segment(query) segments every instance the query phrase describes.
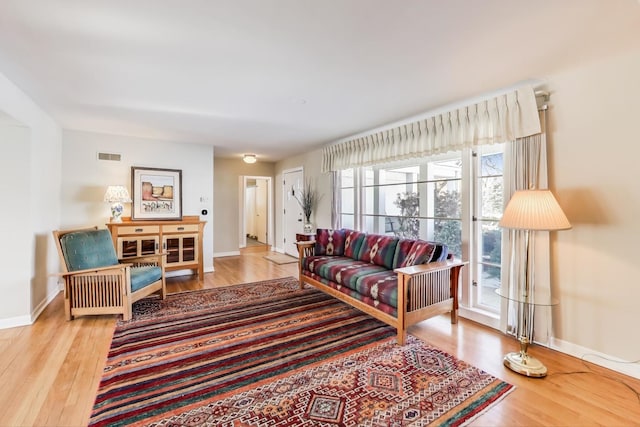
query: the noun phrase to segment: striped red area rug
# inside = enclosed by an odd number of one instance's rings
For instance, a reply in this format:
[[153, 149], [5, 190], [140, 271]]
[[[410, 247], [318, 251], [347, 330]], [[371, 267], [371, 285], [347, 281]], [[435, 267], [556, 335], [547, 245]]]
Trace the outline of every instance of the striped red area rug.
[[413, 337], [402, 347], [395, 344], [395, 330], [357, 310], [312, 288], [299, 289], [295, 278], [274, 280], [170, 295], [163, 301], [151, 298], [135, 306], [133, 320], [117, 324], [89, 424], [95, 426], [140, 425], [163, 426], [341, 426], [462, 425], [476, 417], [511, 391], [514, 387]]

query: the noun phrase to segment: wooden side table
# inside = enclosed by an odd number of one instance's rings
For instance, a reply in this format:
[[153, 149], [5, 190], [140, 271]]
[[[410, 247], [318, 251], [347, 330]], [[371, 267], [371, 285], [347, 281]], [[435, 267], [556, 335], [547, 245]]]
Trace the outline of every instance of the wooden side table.
[[315, 241], [315, 233], [296, 233], [296, 241], [300, 242], [301, 241]]

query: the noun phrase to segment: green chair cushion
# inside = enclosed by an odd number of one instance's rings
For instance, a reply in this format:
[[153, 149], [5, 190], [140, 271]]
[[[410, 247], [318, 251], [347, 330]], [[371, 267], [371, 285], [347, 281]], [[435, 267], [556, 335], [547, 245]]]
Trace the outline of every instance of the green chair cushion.
[[61, 246], [67, 267], [67, 271], [73, 271], [117, 265], [118, 261], [110, 232], [104, 228], [99, 230], [81, 231], [69, 233], [62, 236], [60, 240]]
[[131, 271], [131, 291], [135, 292], [161, 279], [162, 275], [162, 271], [160, 267], [156, 266], [144, 266], [142, 267], [132, 267], [130, 271]]

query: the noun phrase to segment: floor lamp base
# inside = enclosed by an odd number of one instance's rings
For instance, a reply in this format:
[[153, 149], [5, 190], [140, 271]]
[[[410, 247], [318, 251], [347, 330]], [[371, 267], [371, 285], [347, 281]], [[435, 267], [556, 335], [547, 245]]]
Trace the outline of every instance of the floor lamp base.
[[531, 377], [543, 377], [547, 375], [547, 368], [537, 359], [523, 352], [512, 352], [505, 355], [503, 362], [505, 366], [517, 373]]

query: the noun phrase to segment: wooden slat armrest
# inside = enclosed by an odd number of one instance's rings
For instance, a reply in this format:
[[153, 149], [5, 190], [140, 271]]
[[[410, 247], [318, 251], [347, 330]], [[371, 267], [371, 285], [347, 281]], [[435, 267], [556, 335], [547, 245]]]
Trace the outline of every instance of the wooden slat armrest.
[[123, 264], [119, 264], [117, 265], [93, 268], [89, 269], [71, 271], [71, 272], [60, 273], [61, 276], [71, 276], [81, 274], [94, 273], [98, 273], [98, 272], [102, 273], [107, 271], [112, 270], [116, 271], [128, 266], [129, 265]]
[[447, 261], [434, 262], [395, 269], [394, 272], [410, 276], [414, 276], [432, 272], [450, 269], [456, 267], [461, 267], [469, 263], [468, 261], [454, 260], [445, 260]]
[[298, 249], [299, 261], [300, 268], [302, 268], [302, 261], [305, 257], [314, 255], [315, 241], [300, 241], [295, 243]]

